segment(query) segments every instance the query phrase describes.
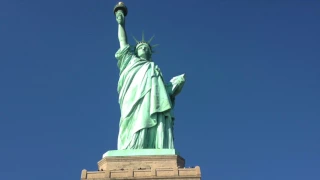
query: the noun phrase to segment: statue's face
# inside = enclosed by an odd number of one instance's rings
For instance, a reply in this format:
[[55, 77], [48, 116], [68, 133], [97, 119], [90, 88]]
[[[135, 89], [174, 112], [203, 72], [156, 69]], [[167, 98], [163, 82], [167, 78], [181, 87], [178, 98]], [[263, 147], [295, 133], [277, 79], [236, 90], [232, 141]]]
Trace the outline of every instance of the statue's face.
[[148, 60], [151, 56], [151, 52], [150, 47], [146, 44], [140, 44], [142, 45], [138, 46], [136, 50], [137, 54], [138, 57], [147, 59]]

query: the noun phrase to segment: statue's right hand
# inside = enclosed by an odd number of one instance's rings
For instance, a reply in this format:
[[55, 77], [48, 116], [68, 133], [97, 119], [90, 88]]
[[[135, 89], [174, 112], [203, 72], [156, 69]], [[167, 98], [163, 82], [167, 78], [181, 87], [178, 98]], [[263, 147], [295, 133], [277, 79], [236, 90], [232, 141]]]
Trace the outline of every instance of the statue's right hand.
[[123, 10], [118, 10], [116, 13], [116, 19], [118, 23], [119, 24], [124, 25], [124, 21], [125, 21], [124, 15], [122, 11]]

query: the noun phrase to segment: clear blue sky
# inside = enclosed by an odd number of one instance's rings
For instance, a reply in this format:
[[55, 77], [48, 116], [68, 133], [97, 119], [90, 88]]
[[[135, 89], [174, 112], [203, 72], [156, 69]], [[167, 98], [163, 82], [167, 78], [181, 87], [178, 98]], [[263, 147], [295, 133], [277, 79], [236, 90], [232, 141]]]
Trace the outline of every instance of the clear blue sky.
[[[284, 180], [320, 180], [320, 27], [320, 2], [316, 0], [253, 0], [249, 1], [229, 0], [195, 0], [191, 1], [151, 0], [126, 0], [129, 11], [126, 21], [130, 44], [134, 42], [130, 34], [140, 38], [142, 30], [148, 38], [155, 34], [154, 44], [160, 44], [153, 59], [158, 64], [167, 80], [176, 75], [186, 73], [187, 81], [182, 93], [177, 97], [175, 130], [176, 148], [186, 160], [186, 166], [200, 166], [204, 180]], [[117, 84], [119, 73], [114, 55], [119, 46], [117, 38], [117, 24], [112, 11], [117, 1], [111, 0], [0, 0], [0, 179], [13, 180], [23, 179], [32, 180], [80, 179], [81, 169], [97, 170], [97, 162], [106, 151], [116, 149], [120, 113], [118, 103]]]

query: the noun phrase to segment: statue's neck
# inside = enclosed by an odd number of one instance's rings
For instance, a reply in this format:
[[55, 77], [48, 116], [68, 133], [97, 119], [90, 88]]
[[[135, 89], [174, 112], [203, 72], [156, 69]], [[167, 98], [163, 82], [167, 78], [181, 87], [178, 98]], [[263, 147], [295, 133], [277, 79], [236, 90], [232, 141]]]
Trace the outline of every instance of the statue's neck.
[[149, 59], [142, 57], [138, 57], [142, 60], [149, 61], [151, 61], [151, 59]]

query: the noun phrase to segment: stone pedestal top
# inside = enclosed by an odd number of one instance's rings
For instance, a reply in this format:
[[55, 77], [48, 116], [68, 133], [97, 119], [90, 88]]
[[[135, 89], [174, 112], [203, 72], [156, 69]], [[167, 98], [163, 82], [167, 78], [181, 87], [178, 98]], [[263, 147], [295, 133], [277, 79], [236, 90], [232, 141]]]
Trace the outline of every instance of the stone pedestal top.
[[170, 167], [183, 168], [185, 165], [185, 161], [182, 157], [175, 155], [168, 155], [162, 156], [158, 155], [160, 156], [130, 156], [106, 157], [101, 160], [98, 162], [98, 166], [99, 170], [103, 171], [104, 170], [125, 169], [144, 169], [159, 168]]
[[102, 158], [106, 157], [117, 156], [148, 156], [165, 155], [178, 155], [180, 154], [177, 150], [173, 149], [129, 149], [125, 150], [111, 150], [104, 153]]
[[98, 163], [98, 171], [91, 171], [83, 170], [81, 174], [81, 180], [119, 180], [123, 179], [130, 180], [130, 179], [135, 180], [139, 179], [140, 180], [148, 179], [149, 180], [155, 179], [178, 180], [200, 180], [201, 176], [200, 167], [198, 166], [191, 168], [185, 168], [185, 159], [177, 155], [145, 155], [141, 156], [107, 156], [101, 159]]

